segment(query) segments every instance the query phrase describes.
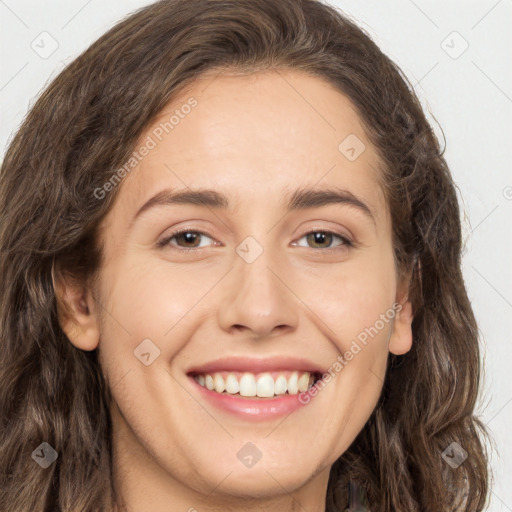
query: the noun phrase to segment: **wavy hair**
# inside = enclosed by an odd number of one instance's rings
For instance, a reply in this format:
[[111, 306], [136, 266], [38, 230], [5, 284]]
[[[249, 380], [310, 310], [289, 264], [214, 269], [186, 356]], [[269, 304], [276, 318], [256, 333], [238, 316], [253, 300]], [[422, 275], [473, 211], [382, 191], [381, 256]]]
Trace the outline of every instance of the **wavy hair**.
[[[461, 228], [456, 190], [438, 141], [403, 73], [354, 22], [334, 7], [315, 0], [162, 0], [137, 11], [114, 26], [64, 69], [38, 98], [8, 147], [0, 173], [0, 509], [6, 512], [106, 512], [115, 500], [111, 471], [110, 391], [99, 366], [97, 350], [86, 352], [73, 347], [58, 323], [63, 305], [55, 286], [56, 279], [66, 275], [83, 283], [94, 283], [103, 260], [97, 228], [117, 197], [119, 186], [100, 201], [94, 194], [129, 158], [141, 136], [169, 101], [204, 72], [217, 70], [245, 74], [262, 70], [294, 69], [328, 81], [352, 101], [381, 157], [380, 177], [391, 214], [395, 260], [400, 274], [412, 273], [410, 296], [414, 310], [412, 351], [402, 356], [389, 355], [387, 372], [379, 402], [362, 431], [331, 468], [325, 511], [345, 510], [354, 481], [364, 489], [371, 512], [481, 511], [487, 501], [488, 481], [485, 429], [474, 413], [480, 377], [478, 330], [461, 273]], [[33, 451], [45, 441], [59, 454], [55, 462], [44, 471], [32, 458]], [[456, 470], [442, 459], [442, 452], [455, 441], [470, 455]]]

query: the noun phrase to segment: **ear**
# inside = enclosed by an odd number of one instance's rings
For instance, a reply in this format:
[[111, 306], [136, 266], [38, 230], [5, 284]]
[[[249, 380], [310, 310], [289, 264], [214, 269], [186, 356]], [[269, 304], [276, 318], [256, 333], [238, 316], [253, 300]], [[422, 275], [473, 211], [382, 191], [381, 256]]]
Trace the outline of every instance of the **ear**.
[[409, 299], [409, 289], [412, 275], [408, 274], [400, 283], [397, 289], [395, 315], [392, 334], [391, 334], [388, 347], [390, 352], [396, 355], [402, 355], [410, 351], [413, 342], [412, 331], [413, 312], [411, 303]]
[[91, 351], [97, 348], [100, 336], [98, 310], [91, 290], [74, 278], [59, 271], [55, 272], [52, 267], [52, 279], [57, 301], [57, 305], [59, 322], [63, 331], [74, 346], [85, 351]]

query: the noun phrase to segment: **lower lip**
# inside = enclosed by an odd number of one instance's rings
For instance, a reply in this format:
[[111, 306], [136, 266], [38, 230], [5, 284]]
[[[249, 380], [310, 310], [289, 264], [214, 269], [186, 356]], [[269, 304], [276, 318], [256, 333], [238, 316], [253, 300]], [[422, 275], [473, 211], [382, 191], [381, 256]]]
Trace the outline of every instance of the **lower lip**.
[[294, 395], [283, 395], [272, 398], [245, 398], [238, 395], [221, 394], [207, 389], [199, 384], [195, 379], [191, 378], [198, 391], [204, 398], [215, 406], [221, 409], [243, 418], [251, 420], [263, 420], [276, 418], [288, 415], [310, 403], [312, 398], [308, 397], [308, 402], [303, 404], [299, 399], [301, 393]]

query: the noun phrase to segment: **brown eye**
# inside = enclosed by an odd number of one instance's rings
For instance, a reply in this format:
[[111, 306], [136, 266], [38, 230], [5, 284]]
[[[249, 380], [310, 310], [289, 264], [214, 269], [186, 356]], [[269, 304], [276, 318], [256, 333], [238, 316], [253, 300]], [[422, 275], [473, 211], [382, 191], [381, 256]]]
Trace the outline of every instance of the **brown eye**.
[[[351, 246], [352, 244], [350, 240], [344, 236], [339, 234], [328, 231], [313, 231], [306, 234], [300, 239], [306, 238], [307, 243], [307, 247], [315, 249], [319, 249], [334, 250], [338, 247]], [[338, 239], [342, 242], [337, 244], [332, 247], [333, 242], [335, 239]], [[305, 246], [300, 244], [298, 245]]]
[[[159, 248], [170, 247], [178, 251], [186, 251], [206, 247], [208, 244], [202, 246], [200, 245], [203, 239], [207, 239], [214, 240], [210, 236], [200, 231], [196, 231], [188, 229], [175, 232], [161, 240], [157, 245]], [[176, 243], [171, 243], [174, 239]]]
[[173, 237], [177, 240], [179, 245], [181, 246], [180, 241], [184, 243], [186, 247], [198, 247], [200, 240], [201, 234], [197, 232], [187, 231], [189, 232], [183, 232], [178, 234]]
[[[333, 237], [332, 233], [322, 232], [313, 232], [306, 235], [308, 243], [313, 244], [317, 248], [327, 248], [331, 245]], [[320, 245], [322, 247], [317, 247]], [[323, 245], [327, 244], [327, 246]]]

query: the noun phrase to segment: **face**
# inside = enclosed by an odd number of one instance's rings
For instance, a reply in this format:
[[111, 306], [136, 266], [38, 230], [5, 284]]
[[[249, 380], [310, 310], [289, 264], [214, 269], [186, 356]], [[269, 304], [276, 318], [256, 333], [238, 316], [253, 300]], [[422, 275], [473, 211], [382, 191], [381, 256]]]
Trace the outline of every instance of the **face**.
[[[113, 395], [112, 413], [117, 471], [127, 483], [144, 481], [147, 489], [173, 489], [172, 496], [192, 496], [215, 489], [209, 499], [268, 498], [309, 489], [309, 495], [325, 496], [329, 469], [355, 438], [370, 416], [381, 391], [389, 352], [404, 353], [411, 347], [410, 310], [395, 270], [390, 216], [379, 182], [379, 159], [351, 102], [328, 82], [296, 71], [265, 72], [242, 76], [210, 74], [198, 80], [169, 104], [139, 141], [139, 161], [120, 186], [119, 196], [101, 226], [105, 255], [96, 296], [84, 295], [89, 310], [79, 318], [84, 332], [71, 340], [86, 351], [99, 347], [101, 365]], [[323, 375], [309, 392], [304, 390]]]

